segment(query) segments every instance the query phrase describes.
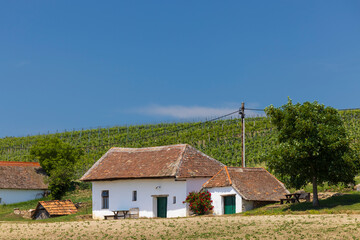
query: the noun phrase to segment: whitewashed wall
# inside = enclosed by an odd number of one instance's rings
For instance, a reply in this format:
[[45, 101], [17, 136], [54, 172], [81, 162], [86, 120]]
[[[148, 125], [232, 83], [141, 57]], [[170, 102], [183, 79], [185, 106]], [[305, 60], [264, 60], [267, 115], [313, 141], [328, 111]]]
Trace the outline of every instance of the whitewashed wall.
[[[202, 189], [202, 185], [210, 179], [211, 178], [188, 178], [186, 181], [186, 196], [191, 192], [195, 191], [197, 192], [201, 190]], [[186, 203], [186, 216], [191, 216], [189, 215], [193, 214], [190, 210], [189, 205], [190, 204]], [[181, 201], [183, 201], [187, 198], [185, 197], [186, 198]]]
[[[93, 219], [104, 219], [103, 215], [112, 215], [111, 210], [124, 210], [137, 207], [139, 208], [139, 217], [156, 217], [157, 213], [157, 204], [156, 197], [152, 197], [152, 195], [168, 195], [167, 204], [167, 217], [186, 217], [186, 205], [182, 203], [185, 199], [187, 195], [187, 181], [176, 181], [173, 179], [137, 179], [133, 180], [125, 180], [105, 181], [93, 182], [92, 187], [93, 213]], [[109, 190], [109, 209], [101, 209], [102, 199], [101, 194], [103, 190]], [[137, 191], [137, 201], [132, 201], [132, 195], [133, 191]], [[190, 185], [189, 188], [193, 188], [193, 185], [197, 185], [196, 181]], [[176, 204], [173, 203], [173, 197], [176, 196]]]
[[[203, 184], [209, 180], [211, 178], [188, 178], [186, 181], [186, 190], [187, 194], [193, 191], [197, 191], [201, 190]], [[182, 200], [183, 201], [186, 199]]]
[[27, 201], [32, 200], [39, 198], [41, 198], [44, 191], [45, 190], [30, 190], [12, 189], [0, 189], [0, 194], [1, 202], [0, 204], [9, 204]]
[[242, 198], [235, 189], [230, 186], [228, 187], [224, 187], [210, 188], [206, 189], [211, 193], [211, 200], [212, 198], [214, 208], [213, 211], [216, 215], [220, 215], [224, 214], [224, 196], [233, 195], [235, 195], [235, 203], [236, 207], [235, 212], [237, 213], [242, 212]]

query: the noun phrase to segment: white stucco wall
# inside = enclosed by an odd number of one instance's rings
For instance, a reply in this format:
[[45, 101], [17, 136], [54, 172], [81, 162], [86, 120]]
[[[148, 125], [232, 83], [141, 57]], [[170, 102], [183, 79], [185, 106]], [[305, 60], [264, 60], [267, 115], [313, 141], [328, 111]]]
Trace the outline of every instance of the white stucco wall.
[[211, 198], [213, 202], [214, 209], [213, 210], [214, 214], [219, 215], [225, 214], [224, 213], [224, 196], [235, 195], [235, 212], [237, 213], [242, 212], [242, 198], [235, 189], [230, 186], [228, 187], [209, 188], [207, 189], [211, 194]]
[[201, 190], [203, 184], [209, 180], [211, 178], [188, 178], [186, 181], [186, 190], [187, 194], [193, 191], [197, 191]]
[[[156, 217], [157, 213], [157, 198], [152, 196], [163, 195], [167, 195], [167, 217], [186, 217], [186, 205], [182, 203], [186, 199], [188, 185], [186, 181], [175, 181], [175, 179], [135, 179], [133, 180], [124, 180], [106, 181], [92, 182], [92, 189], [93, 211], [93, 218], [98, 219], [104, 219], [103, 215], [111, 215], [114, 213], [110, 210], [124, 210], [132, 208], [139, 208], [139, 217]], [[103, 190], [109, 190], [109, 209], [102, 209], [102, 199], [101, 194]], [[132, 201], [132, 195], [133, 191], [137, 191], [137, 201]], [[189, 183], [189, 189], [194, 187], [194, 186], [199, 184], [195, 180], [193, 183]], [[176, 196], [176, 204], [173, 203], [173, 197]]]
[[44, 191], [45, 190], [30, 190], [12, 189], [0, 189], [0, 196], [1, 200], [0, 204], [9, 204], [27, 201], [32, 200], [39, 198], [41, 198]]

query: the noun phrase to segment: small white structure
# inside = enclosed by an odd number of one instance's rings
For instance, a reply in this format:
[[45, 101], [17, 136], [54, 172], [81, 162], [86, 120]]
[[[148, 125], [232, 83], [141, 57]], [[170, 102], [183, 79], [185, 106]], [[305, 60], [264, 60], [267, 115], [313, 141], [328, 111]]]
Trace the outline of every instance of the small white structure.
[[271, 203], [277, 202], [289, 192], [281, 182], [263, 168], [251, 168], [229, 167], [225, 167], [212, 178], [203, 185], [203, 188], [207, 190], [211, 193], [211, 198], [213, 202], [214, 209], [213, 210], [216, 215], [229, 214], [237, 213], [250, 210], [256, 207], [262, 206]]
[[42, 168], [40, 167], [39, 163], [33, 162], [14, 162], [0, 161], [0, 204], [9, 204], [27, 201], [32, 200], [43, 197], [45, 193], [48, 189], [48, 185], [44, 181], [46, 175]]
[[187, 205], [183, 203], [189, 192], [201, 190], [203, 184], [225, 166], [222, 163], [202, 153], [189, 145], [183, 144], [177, 145], [143, 148], [111, 148], [103, 157], [99, 159], [89, 171], [80, 180], [92, 182], [93, 219], [104, 219], [104, 216], [112, 215], [113, 211], [122, 210], [128, 210], [131, 208], [139, 208], [139, 217], [186, 217], [189, 213]]

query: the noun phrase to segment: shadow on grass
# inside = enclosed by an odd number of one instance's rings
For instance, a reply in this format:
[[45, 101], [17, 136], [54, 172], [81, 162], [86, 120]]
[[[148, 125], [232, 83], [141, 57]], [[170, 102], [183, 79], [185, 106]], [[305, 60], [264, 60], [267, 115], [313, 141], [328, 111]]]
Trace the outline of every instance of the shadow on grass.
[[284, 211], [297, 211], [318, 210], [325, 209], [342, 208], [348, 210], [360, 210], [360, 194], [356, 193], [352, 194], [345, 194], [341, 196], [337, 196], [322, 200], [319, 201], [320, 205], [319, 207], [314, 207], [312, 206], [312, 202], [307, 202], [289, 205], [289, 206], [281, 210]]

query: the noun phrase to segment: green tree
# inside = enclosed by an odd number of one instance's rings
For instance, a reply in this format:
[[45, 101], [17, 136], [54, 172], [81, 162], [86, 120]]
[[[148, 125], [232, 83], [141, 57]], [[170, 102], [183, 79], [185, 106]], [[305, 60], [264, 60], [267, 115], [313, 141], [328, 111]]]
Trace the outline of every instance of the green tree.
[[42, 167], [47, 173], [49, 177], [49, 188], [52, 199], [61, 199], [69, 188], [74, 177], [74, 166], [78, 159], [83, 155], [83, 151], [73, 147], [69, 144], [62, 141], [58, 138], [54, 137], [50, 137], [39, 140], [36, 144], [31, 147], [30, 152], [31, 157], [37, 159]]
[[324, 106], [316, 101], [312, 103], [308, 102], [302, 104], [296, 103], [295, 106], [289, 98], [287, 105], [277, 108], [271, 105], [265, 109], [266, 114], [270, 117], [271, 121], [277, 128], [277, 146], [271, 153], [268, 166], [287, 184], [298, 189], [309, 183], [313, 183], [313, 206], [319, 206], [317, 186], [326, 182], [332, 184], [336, 184], [341, 182], [346, 184], [354, 182], [354, 178], [359, 170], [359, 160], [351, 149], [349, 143], [343, 123], [337, 110], [333, 108]]

